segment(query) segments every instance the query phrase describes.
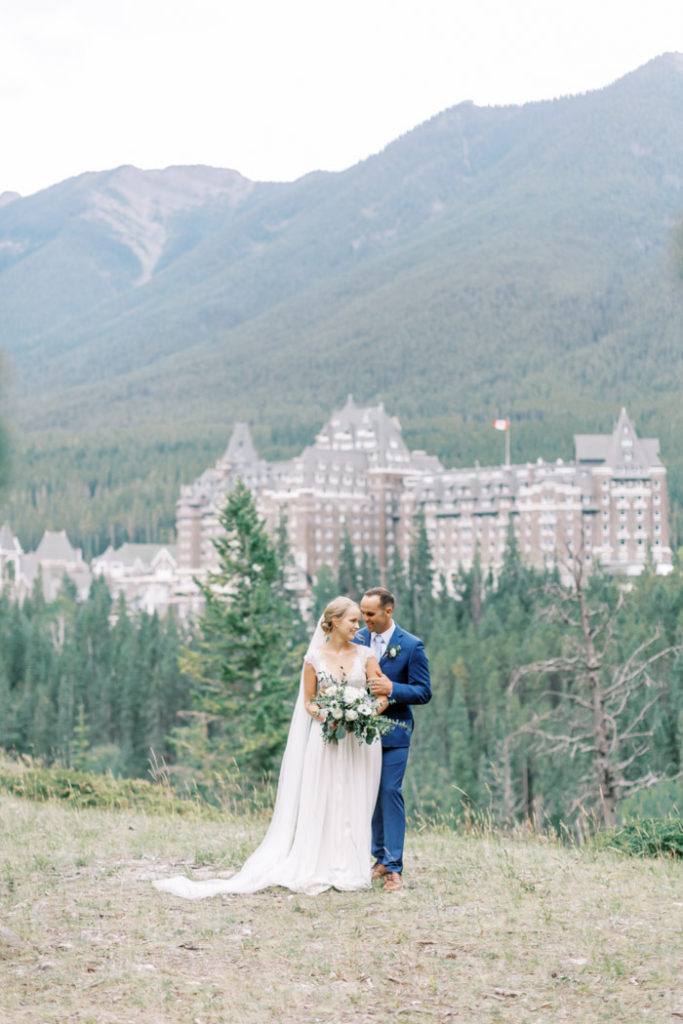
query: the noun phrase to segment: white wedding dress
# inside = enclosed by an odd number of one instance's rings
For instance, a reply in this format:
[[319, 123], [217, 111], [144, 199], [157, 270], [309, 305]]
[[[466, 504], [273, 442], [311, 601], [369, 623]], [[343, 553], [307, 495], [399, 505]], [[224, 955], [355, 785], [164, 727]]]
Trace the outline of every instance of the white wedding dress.
[[[323, 744], [321, 724], [309, 716], [303, 705], [303, 671], [302, 680], [281, 769], [276, 802], [270, 826], [263, 842], [233, 877], [194, 881], [181, 876], [153, 882], [157, 889], [188, 899], [199, 899], [219, 894], [249, 893], [272, 886], [282, 886], [296, 892], [317, 894], [331, 887], [341, 890], [368, 888], [371, 884], [371, 819], [378, 791], [381, 771], [381, 745], [378, 739], [370, 745], [348, 734], [336, 743]], [[342, 682], [322, 644], [322, 633], [318, 628], [305, 658], [314, 668], [318, 679], [325, 673], [325, 682]], [[366, 682], [366, 662], [373, 652], [367, 647], [358, 646], [355, 661], [344, 682], [362, 688]]]

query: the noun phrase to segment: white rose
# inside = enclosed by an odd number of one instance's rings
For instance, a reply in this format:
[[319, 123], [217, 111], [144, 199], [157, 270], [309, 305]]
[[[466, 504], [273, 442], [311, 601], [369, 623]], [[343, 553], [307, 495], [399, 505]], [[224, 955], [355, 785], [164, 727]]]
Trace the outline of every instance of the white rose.
[[363, 697], [364, 691], [358, 688], [348, 685], [344, 687], [343, 696], [345, 703], [350, 704]]
[[331, 696], [336, 696], [339, 690], [339, 688], [336, 684], [332, 684], [326, 687], [324, 691], [326, 695]]
[[333, 717], [338, 720], [343, 717], [343, 712], [341, 708], [335, 707], [331, 712]]
[[358, 716], [357, 712], [353, 709], [349, 709], [346, 714], [346, 721], [355, 721]]

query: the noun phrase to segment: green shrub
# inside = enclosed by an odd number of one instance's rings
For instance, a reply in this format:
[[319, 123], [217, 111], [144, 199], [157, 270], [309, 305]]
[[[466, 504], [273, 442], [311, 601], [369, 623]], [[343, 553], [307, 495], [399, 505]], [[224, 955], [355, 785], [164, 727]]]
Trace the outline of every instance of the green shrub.
[[595, 842], [598, 848], [616, 850], [635, 856], [646, 857], [667, 856], [675, 858], [683, 857], [683, 819], [674, 817], [668, 818], [653, 818], [633, 819], [625, 822], [622, 826], [606, 830], [595, 837]]
[[179, 798], [166, 786], [139, 779], [119, 779], [109, 775], [100, 775], [84, 771], [55, 767], [46, 768], [34, 762], [27, 763], [4, 761], [0, 763], [0, 791], [35, 801], [60, 800], [68, 802], [71, 806], [82, 808], [94, 807], [108, 810], [129, 809], [141, 810], [156, 814], [176, 813], [185, 815], [198, 814], [215, 817], [218, 811], [198, 801]]

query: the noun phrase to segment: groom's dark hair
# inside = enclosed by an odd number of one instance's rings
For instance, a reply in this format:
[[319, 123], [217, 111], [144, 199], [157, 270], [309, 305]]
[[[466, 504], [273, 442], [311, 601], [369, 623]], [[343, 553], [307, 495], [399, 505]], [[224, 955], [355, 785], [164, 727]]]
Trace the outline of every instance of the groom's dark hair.
[[381, 586], [371, 588], [365, 591], [365, 595], [363, 596], [372, 597], [377, 596], [380, 600], [380, 604], [383, 609], [390, 605], [394, 608], [396, 607], [394, 595], [386, 588]]

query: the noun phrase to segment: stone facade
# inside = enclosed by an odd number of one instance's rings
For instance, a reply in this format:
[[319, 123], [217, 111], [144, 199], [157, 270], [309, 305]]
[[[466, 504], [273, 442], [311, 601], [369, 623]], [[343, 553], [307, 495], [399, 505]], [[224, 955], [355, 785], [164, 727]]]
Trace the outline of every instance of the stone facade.
[[358, 408], [350, 397], [342, 411], [334, 412], [311, 446], [287, 462], [268, 463], [258, 457], [245, 424], [237, 424], [224, 456], [191, 485], [182, 488], [177, 517], [179, 570], [202, 573], [216, 564], [212, 540], [218, 532], [218, 512], [240, 476], [253, 492], [259, 511], [273, 532], [284, 514], [302, 591], [325, 563], [336, 569], [343, 533], [348, 532], [357, 559], [373, 556], [383, 576], [396, 548], [407, 561], [415, 513], [423, 510], [436, 572], [450, 584], [460, 568], [469, 569], [477, 552], [484, 572], [500, 570], [509, 529], [513, 527], [523, 558], [537, 566], [566, 563], [570, 553], [625, 575], [639, 574], [650, 552], [659, 573], [671, 570], [672, 554], [669, 546], [666, 471], [659, 457], [657, 439], [639, 439], [624, 409], [610, 435], [576, 435], [574, 460], [466, 469], [445, 469], [436, 457], [406, 448], [398, 421], [380, 407]]
[[[575, 435], [575, 460], [446, 470], [436, 457], [406, 448], [398, 421], [380, 407], [359, 408], [350, 397], [343, 409], [334, 413], [308, 448], [291, 460], [269, 463], [258, 456], [245, 423], [236, 425], [224, 456], [193, 483], [182, 488], [177, 510], [177, 545], [126, 544], [108, 551], [92, 561], [92, 574], [104, 576], [114, 597], [122, 593], [128, 605], [148, 612], [172, 610], [181, 619], [195, 617], [203, 604], [194, 576], [203, 577], [218, 564], [212, 541], [220, 530], [218, 515], [240, 477], [254, 493], [257, 507], [273, 534], [285, 516], [294, 563], [290, 586], [303, 598], [323, 564], [336, 569], [343, 539], [348, 532], [358, 564], [363, 557], [375, 559], [381, 580], [396, 550], [408, 561], [415, 514], [423, 512], [436, 574], [450, 587], [460, 570], [470, 568], [477, 553], [484, 573], [500, 570], [509, 532], [513, 528], [522, 557], [536, 567], [558, 564], [564, 573], [572, 555], [625, 576], [638, 575], [649, 557], [660, 574], [671, 570], [666, 472], [656, 439], [640, 439], [624, 409], [610, 435]], [[0, 584], [22, 600], [41, 578], [45, 600], [54, 601], [67, 575], [82, 600], [89, 594], [91, 569], [63, 532], [46, 532], [36, 552], [24, 553], [8, 525], [0, 527]]]
[[167, 545], [136, 543], [124, 543], [117, 550], [110, 546], [102, 555], [93, 559], [91, 564], [93, 575], [103, 577], [114, 600], [122, 595], [129, 606], [136, 610], [164, 615], [171, 610], [180, 621], [193, 616], [201, 609], [200, 597], [197, 587], [189, 576], [178, 571], [176, 545]]
[[4, 525], [0, 531], [0, 589], [4, 586], [20, 601], [27, 597], [40, 579], [44, 598], [48, 602], [55, 600], [63, 585], [65, 576], [74, 585], [79, 601], [87, 597], [91, 581], [91, 572], [88, 563], [84, 561], [81, 550], [73, 547], [64, 531], [46, 531], [36, 551], [27, 553], [23, 552], [17, 539], [13, 535], [8, 525]]

